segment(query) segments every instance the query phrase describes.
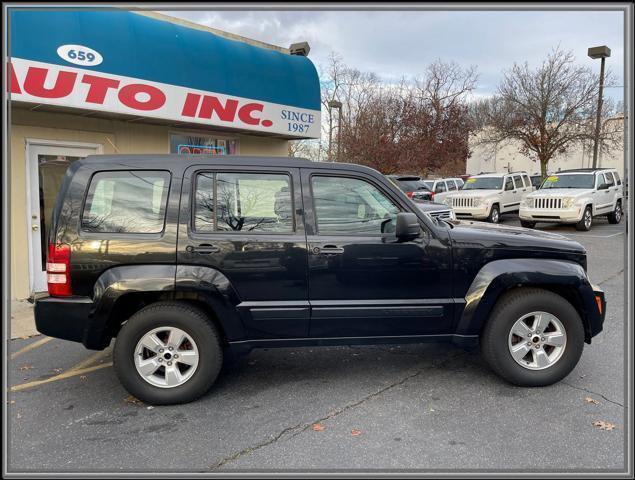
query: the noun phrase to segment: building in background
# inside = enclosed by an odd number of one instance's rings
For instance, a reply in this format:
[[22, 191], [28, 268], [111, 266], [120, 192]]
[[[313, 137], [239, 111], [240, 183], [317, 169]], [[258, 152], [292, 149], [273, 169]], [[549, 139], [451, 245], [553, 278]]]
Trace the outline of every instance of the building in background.
[[[466, 174], [476, 174], [480, 172], [500, 172], [524, 170], [531, 174], [540, 172], [540, 163], [522, 154], [520, 142], [508, 142], [497, 145], [476, 146], [475, 138], [472, 138], [471, 155], [467, 161]], [[554, 173], [560, 170], [579, 168], [589, 168], [593, 166], [593, 144], [587, 145], [578, 145], [567, 150], [565, 154], [556, 155], [549, 163], [549, 172]], [[624, 116], [620, 116], [603, 120], [604, 127], [616, 128], [620, 133], [617, 138], [620, 147], [612, 148], [608, 154], [602, 151], [598, 152], [598, 167], [616, 168], [621, 176], [625, 176], [624, 167]], [[609, 123], [617, 123], [618, 125], [609, 125]]]
[[230, 154], [287, 156], [289, 139], [320, 138], [320, 87], [316, 68], [306, 56], [309, 47], [305, 44], [290, 50], [158, 14], [117, 10], [39, 10], [26, 7], [9, 11], [9, 49], [11, 216], [11, 298], [21, 299], [46, 290], [45, 259], [49, 221], [54, 201], [65, 171], [70, 163], [91, 154], [108, 153], [136, 154], [163, 153], [226, 155]]

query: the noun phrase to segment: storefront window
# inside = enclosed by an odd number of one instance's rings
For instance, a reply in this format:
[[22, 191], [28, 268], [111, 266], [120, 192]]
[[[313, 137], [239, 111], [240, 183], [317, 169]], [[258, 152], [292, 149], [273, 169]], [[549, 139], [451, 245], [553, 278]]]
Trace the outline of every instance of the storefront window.
[[234, 139], [220, 139], [209, 136], [190, 134], [170, 134], [170, 153], [187, 154], [227, 155], [233, 155], [237, 154], [238, 141]]

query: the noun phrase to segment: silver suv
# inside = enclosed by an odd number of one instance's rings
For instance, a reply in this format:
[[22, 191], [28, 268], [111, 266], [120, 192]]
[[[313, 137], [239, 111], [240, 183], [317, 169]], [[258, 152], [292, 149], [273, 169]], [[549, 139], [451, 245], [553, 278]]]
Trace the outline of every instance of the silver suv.
[[612, 168], [588, 169], [565, 170], [549, 176], [544, 180], [539, 190], [528, 195], [521, 203], [519, 214], [522, 226], [529, 228], [533, 228], [537, 222], [567, 223], [574, 224], [578, 230], [587, 231], [591, 228], [594, 216], [607, 215], [609, 223], [616, 224], [620, 222], [623, 214], [623, 188], [622, 181], [616, 169]]

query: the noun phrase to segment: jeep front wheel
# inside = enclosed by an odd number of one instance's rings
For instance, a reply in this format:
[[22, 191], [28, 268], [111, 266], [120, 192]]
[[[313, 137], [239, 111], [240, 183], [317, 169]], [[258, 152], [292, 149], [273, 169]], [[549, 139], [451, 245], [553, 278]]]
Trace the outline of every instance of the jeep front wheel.
[[592, 211], [591, 206], [587, 206], [584, 211], [581, 220], [575, 224], [576, 230], [581, 231], [589, 231], [592, 225], [593, 219]]
[[491, 209], [490, 212], [489, 216], [487, 217], [487, 221], [491, 223], [499, 223], [500, 219], [500, 210], [498, 205], [494, 204]]
[[222, 347], [217, 330], [203, 312], [192, 306], [175, 302], [161, 302], [149, 306], [136, 313], [122, 327], [117, 337], [113, 355], [115, 371], [126, 390], [141, 401], [156, 405], [184, 403], [193, 401], [208, 391], [216, 379], [221, 368], [223, 360]]
[[552, 292], [534, 288], [521, 288], [507, 294], [497, 302], [492, 314], [481, 335], [481, 349], [484, 358], [493, 371], [506, 380], [513, 384], [526, 387], [545, 386], [559, 381], [568, 375], [576, 365], [582, 353], [584, 342], [584, 330], [581, 318], [574, 307], [564, 298]]

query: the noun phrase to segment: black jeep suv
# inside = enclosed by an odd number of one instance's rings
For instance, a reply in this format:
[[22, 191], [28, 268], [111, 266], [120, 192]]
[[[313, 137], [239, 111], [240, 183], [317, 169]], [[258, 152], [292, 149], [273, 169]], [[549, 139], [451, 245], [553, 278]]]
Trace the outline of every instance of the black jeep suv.
[[436, 220], [422, 212], [396, 185], [374, 170], [357, 165], [309, 162], [301, 159], [222, 156], [122, 155], [90, 157], [74, 162], [67, 171], [53, 212], [47, 262], [49, 296], [36, 301], [35, 314], [38, 329], [42, 334], [83, 343], [88, 349], [104, 349], [115, 336], [114, 367], [125, 388], [140, 400], [155, 404], [185, 403], [203, 395], [213, 384], [224, 360], [258, 347], [451, 341], [465, 345], [480, 342], [482, 354], [493, 370], [510, 382], [523, 386], [542, 386], [561, 380], [576, 366], [585, 343], [602, 330], [606, 306], [603, 292], [590, 284], [586, 274], [586, 253], [581, 245], [556, 234], [480, 223]]

